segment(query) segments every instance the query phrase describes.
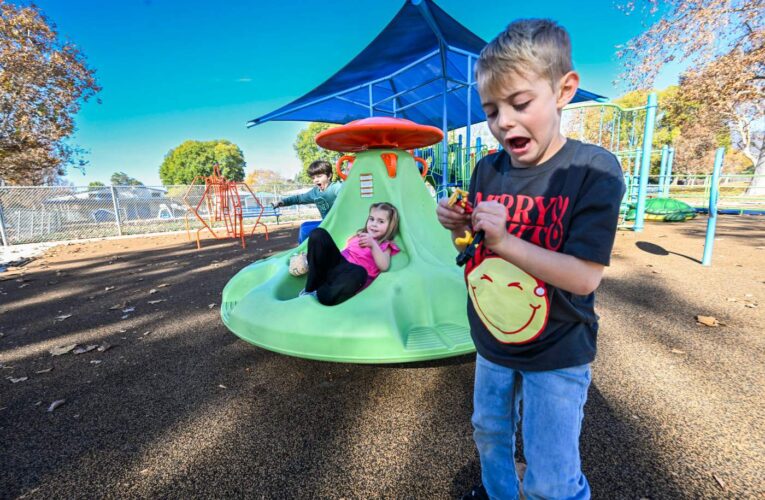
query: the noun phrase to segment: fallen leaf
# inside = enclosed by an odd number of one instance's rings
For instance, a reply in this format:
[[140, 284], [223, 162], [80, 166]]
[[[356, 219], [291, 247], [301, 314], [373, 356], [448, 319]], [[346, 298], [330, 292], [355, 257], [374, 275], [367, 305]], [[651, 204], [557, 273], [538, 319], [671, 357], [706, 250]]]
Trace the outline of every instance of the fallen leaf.
[[676, 349], [671, 349], [671, 351], [669, 352], [676, 354], [685, 354], [685, 351], [680, 350]]
[[113, 346], [107, 343], [105, 343], [101, 345], [96, 349], [100, 352], [104, 352], [111, 348]]
[[722, 489], [724, 490], [726, 489], [725, 484], [720, 477], [713, 473], [713, 477]]
[[697, 323], [707, 326], [712, 327], [716, 327], [720, 324], [716, 318], [711, 316], [706, 316], [698, 315], [694, 317]]
[[154, 294], [158, 292], [158, 290], [153, 288], [151, 289], [150, 289], [148, 293], [151, 295], [152, 294]]
[[129, 314], [126, 314], [122, 316], [121, 319], [125, 319], [129, 318]]
[[154, 300], [148, 301], [148, 304], [155, 305], [162, 302], [166, 301], [166, 299], [161, 299], [157, 300]]
[[42, 369], [35, 372], [36, 374], [40, 374], [47, 373], [53, 370], [53, 367], [49, 367], [49, 368]]
[[91, 360], [90, 363], [96, 365], [101, 363], [103, 361], [99, 360]]
[[76, 349], [74, 349], [73, 353], [77, 355], [89, 352], [97, 348], [99, 346], [95, 344], [92, 345], [84, 346], [85, 347], [80, 347]]
[[52, 356], [57, 356], [69, 353], [70, 352], [74, 349], [76, 348], [77, 344], [71, 344], [64, 346], [56, 347], [50, 350], [49, 351]]
[[227, 389], [227, 387], [225, 385], [219, 384], [218, 387], [223, 389]]
[[22, 284], [17, 288], [21, 289], [26, 287], [29, 286], [29, 283], [24, 283]]
[[65, 314], [63, 315], [57, 316], [55, 319], [59, 321], [62, 321], [72, 316], [72, 314]]
[[19, 378], [8, 377], [8, 380], [10, 380], [10, 382], [14, 384], [28, 380], [28, 377], [17, 377]]
[[64, 399], [60, 399], [62, 400], [57, 400], [51, 403], [47, 410], [47, 412], [52, 412], [60, 406], [64, 404], [67, 401]]
[[110, 291], [116, 288], [114, 287], [116, 286], [108, 286], [106, 287], [105, 287], [104, 291]]
[[127, 307], [127, 303], [124, 303], [124, 302], [120, 304], [116, 304], [110, 307], [109, 310], [115, 310], [122, 309], [126, 307]]
[[131, 312], [135, 311], [135, 307], [128, 307], [122, 310], [122, 312], [126, 314]]
[[212, 309], [217, 305], [213, 303], [211, 304], [209, 304], [208, 307], [210, 309]]
[[159, 285], [158, 284], [157, 288], [162, 288], [170, 286], [171, 285], [167, 283], [163, 283]]
[[147, 332], [142, 333], [142, 336], [147, 336], [151, 334], [153, 332], [149, 331], [145, 331]]

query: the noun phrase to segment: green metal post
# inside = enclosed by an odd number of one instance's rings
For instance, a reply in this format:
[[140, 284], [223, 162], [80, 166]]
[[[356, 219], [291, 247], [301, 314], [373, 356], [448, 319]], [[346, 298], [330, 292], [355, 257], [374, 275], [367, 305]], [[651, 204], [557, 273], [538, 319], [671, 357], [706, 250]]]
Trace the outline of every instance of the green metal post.
[[652, 92], [648, 97], [648, 101], [646, 107], [646, 116], [642, 148], [639, 183], [638, 196], [634, 229], [637, 232], [643, 231], [644, 225], [647, 188], [649, 172], [656, 112], [657, 104], [657, 94]]
[[717, 148], [712, 176], [708, 212], [709, 215], [706, 233], [704, 249], [702, 261], [702, 265], [707, 266], [711, 266], [712, 253], [713, 249], [717, 218], [717, 203], [719, 195], [719, 177], [722, 166], [724, 154], [724, 147]]
[[658, 183], [658, 192], [660, 197], [663, 197], [664, 186], [668, 154], [669, 148], [667, 144], [662, 146], [661, 154], [660, 169]]
[[674, 156], [674, 148], [670, 146], [669, 150], [669, 154], [666, 167], [665, 183], [663, 187], [663, 196], [668, 198], [669, 194], [671, 181], [672, 177], [672, 173]]

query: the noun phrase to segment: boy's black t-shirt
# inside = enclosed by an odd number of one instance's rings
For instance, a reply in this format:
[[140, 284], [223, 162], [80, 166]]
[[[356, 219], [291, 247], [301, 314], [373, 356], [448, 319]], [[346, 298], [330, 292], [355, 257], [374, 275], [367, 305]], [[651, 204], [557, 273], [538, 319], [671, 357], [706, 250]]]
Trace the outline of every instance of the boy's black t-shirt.
[[[568, 139], [560, 151], [543, 164], [525, 168], [512, 167], [509, 155], [504, 151], [484, 157], [477, 165], [471, 178], [469, 199], [475, 206], [482, 201], [495, 200], [508, 207], [508, 232], [538, 246], [608, 266], [617, 226], [620, 205], [625, 189], [621, 167], [615, 156], [603, 148]], [[552, 370], [589, 363], [595, 358], [598, 317], [594, 311], [594, 294], [579, 296], [544, 283], [479, 245], [474, 258], [466, 264], [465, 277], [468, 289], [468, 314], [473, 339], [479, 354], [493, 362], [520, 370]]]

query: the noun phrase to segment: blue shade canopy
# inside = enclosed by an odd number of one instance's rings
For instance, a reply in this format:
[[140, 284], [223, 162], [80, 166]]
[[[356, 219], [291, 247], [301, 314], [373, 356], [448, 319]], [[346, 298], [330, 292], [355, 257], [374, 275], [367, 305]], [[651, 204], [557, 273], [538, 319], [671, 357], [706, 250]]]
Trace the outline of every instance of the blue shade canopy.
[[[404, 118], [423, 124], [444, 128], [444, 115], [448, 130], [464, 127], [469, 123], [477, 123], [485, 120], [474, 81], [473, 70], [477, 56], [487, 43], [451, 17], [431, 0], [407, 0], [403, 7], [377, 37], [347, 65], [312, 91], [285, 106], [248, 122], [248, 127], [275, 120], [284, 121], [316, 121], [334, 123], [343, 123], [372, 116], [384, 116]], [[602, 99], [599, 95], [579, 89], [572, 102]], [[446, 90], [445, 107], [443, 96]]]

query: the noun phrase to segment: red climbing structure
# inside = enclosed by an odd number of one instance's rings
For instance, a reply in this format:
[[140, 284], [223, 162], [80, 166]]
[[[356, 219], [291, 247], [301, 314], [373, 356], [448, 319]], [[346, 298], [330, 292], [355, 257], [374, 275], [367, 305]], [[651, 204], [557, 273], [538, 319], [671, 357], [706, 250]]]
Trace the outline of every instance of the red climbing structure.
[[[221, 238], [214, 228], [215, 222], [223, 222], [226, 230], [226, 237], [240, 239], [243, 249], [246, 245], [245, 240], [244, 217], [240, 191], [249, 192], [257, 207], [254, 214], [256, 218], [249, 236], [253, 235], [258, 225], [264, 228], [266, 240], [269, 239], [267, 225], [260, 220], [264, 211], [264, 207], [246, 183], [226, 180], [221, 174], [219, 167], [216, 163], [211, 176], [196, 176], [183, 198], [184, 202], [189, 209], [203, 225], [196, 232], [197, 249], [201, 248], [199, 233], [205, 228], [217, 239]], [[204, 180], [205, 189], [198, 203], [194, 204], [188, 200], [192, 191], [200, 180]], [[200, 212], [200, 208], [204, 205], [206, 211], [207, 221]], [[190, 240], [190, 232], [187, 213], [186, 220], [187, 235]]]

